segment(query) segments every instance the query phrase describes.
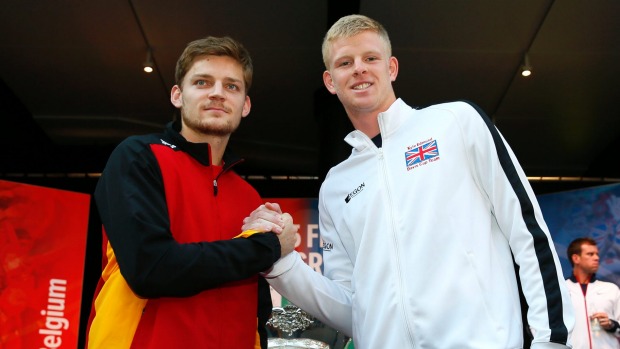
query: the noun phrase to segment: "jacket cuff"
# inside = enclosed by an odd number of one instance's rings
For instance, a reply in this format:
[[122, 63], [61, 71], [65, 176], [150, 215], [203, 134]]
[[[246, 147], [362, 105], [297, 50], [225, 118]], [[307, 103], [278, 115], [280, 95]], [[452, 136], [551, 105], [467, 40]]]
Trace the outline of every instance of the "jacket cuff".
[[268, 279], [277, 277], [281, 275], [289, 270], [293, 268], [294, 264], [301, 259], [297, 251], [292, 251], [292, 252], [281, 258], [268, 270], [260, 274]]
[[603, 329], [606, 331], [612, 333], [616, 333], [619, 328], [620, 330], [620, 324], [614, 320], [612, 319], [609, 320], [611, 321], [613, 326], [609, 329]]

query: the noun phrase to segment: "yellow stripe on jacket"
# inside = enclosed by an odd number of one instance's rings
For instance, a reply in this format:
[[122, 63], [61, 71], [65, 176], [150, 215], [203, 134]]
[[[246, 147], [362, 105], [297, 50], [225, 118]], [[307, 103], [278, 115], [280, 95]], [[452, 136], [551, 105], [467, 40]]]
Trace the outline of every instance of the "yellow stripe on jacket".
[[121, 274], [114, 253], [108, 241], [106, 254], [108, 262], [102, 273], [102, 277], [105, 282], [94, 303], [95, 311], [95, 316], [91, 325], [88, 340], [88, 349], [129, 349], [146, 303], [147, 299], [139, 298], [130, 288]]
[[246, 238], [258, 233], [264, 233], [261, 231], [255, 230], [249, 229], [251, 230], [246, 230], [244, 231], [240, 234], [234, 237], [235, 238]]
[[[240, 234], [234, 237], [235, 238], [246, 238], [253, 235], [258, 233], [262, 233], [261, 231], [255, 230], [247, 230], [245, 231], [244, 231]], [[258, 331], [257, 332], [255, 344], [255, 349], [261, 349], [260, 338]], [[258, 318], [257, 321], [258, 323]]]

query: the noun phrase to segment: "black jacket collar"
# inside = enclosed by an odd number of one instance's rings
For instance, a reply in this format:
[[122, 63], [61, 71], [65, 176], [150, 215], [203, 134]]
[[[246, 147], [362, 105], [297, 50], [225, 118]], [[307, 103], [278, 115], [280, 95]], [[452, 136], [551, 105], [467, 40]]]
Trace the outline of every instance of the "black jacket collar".
[[[164, 131], [164, 135], [172, 141], [170, 142], [176, 146], [175, 150], [180, 150], [186, 152], [204, 166], [211, 166], [211, 154], [210, 145], [207, 143], [193, 143], [188, 141], [180, 134], [181, 128], [181, 121], [174, 121], [167, 124]], [[224, 167], [224, 171], [234, 165], [243, 161], [244, 160], [229, 151], [228, 146], [223, 154]]]

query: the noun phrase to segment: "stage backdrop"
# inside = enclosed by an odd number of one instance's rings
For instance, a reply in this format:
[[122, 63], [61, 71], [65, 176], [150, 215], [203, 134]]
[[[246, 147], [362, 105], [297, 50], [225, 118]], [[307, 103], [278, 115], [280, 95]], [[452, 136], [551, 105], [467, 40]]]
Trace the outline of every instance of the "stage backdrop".
[[542, 195], [538, 197], [541, 209], [554, 241], [562, 266], [564, 275], [567, 279], [572, 271], [566, 252], [569, 243], [574, 239], [580, 237], [591, 237], [597, 241], [600, 257], [600, 265], [597, 276], [620, 285], [620, 183], [584, 189], [558, 193]]
[[89, 195], [10, 182], [0, 180], [0, 348], [7, 349], [36, 348], [76, 348], [78, 338], [89, 207]]

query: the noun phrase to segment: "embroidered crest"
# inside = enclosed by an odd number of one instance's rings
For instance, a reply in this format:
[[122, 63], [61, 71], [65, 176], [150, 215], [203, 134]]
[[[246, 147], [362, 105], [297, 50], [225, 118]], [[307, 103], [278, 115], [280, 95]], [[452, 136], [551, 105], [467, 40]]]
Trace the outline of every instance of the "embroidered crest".
[[437, 142], [437, 140], [430, 139], [423, 141], [411, 146], [407, 147], [405, 154], [405, 156], [407, 171], [409, 171], [420, 166], [422, 166], [434, 161], [439, 160], [439, 152]]

